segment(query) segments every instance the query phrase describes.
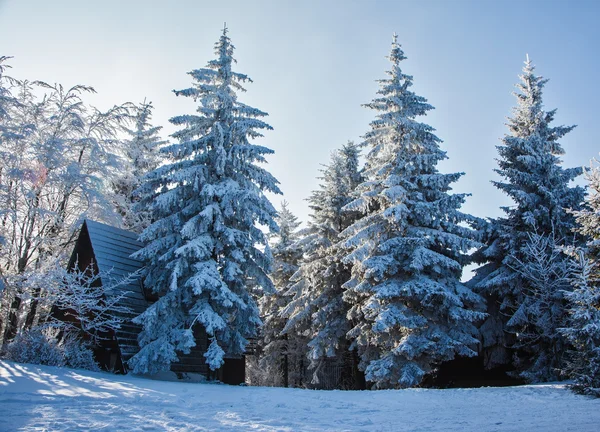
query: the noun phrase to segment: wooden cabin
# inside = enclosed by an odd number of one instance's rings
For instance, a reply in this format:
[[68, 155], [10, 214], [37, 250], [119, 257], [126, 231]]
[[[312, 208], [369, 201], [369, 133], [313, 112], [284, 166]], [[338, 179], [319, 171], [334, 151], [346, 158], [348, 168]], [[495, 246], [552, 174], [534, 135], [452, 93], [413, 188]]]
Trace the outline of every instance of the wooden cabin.
[[[144, 245], [137, 240], [137, 234], [101, 223], [85, 219], [82, 226], [69, 263], [69, 269], [78, 268], [81, 272], [90, 269], [95, 272], [109, 273], [111, 278], [118, 280], [123, 279], [142, 270], [144, 263], [131, 257], [133, 253], [141, 249]], [[127, 361], [140, 350], [137, 340], [141, 327], [130, 320], [140, 314], [157, 298], [145, 288], [138, 274], [129, 280], [127, 284], [121, 284], [105, 294], [107, 296], [113, 295], [117, 297], [122, 296], [117, 304], [128, 307], [131, 312], [128, 316], [121, 316], [124, 320], [119, 330], [104, 336], [98, 346], [94, 348], [96, 359], [102, 368], [119, 373], [128, 373]], [[178, 354], [179, 361], [171, 365], [171, 370], [179, 375], [187, 373], [203, 374], [208, 379], [216, 379], [228, 384], [242, 384], [245, 380], [245, 360], [243, 356], [238, 358], [226, 358], [223, 367], [217, 371], [210, 371], [205, 361], [204, 354], [208, 347], [208, 337], [203, 327], [199, 323], [194, 330], [196, 345], [189, 354]], [[97, 284], [102, 284], [100, 279]]]

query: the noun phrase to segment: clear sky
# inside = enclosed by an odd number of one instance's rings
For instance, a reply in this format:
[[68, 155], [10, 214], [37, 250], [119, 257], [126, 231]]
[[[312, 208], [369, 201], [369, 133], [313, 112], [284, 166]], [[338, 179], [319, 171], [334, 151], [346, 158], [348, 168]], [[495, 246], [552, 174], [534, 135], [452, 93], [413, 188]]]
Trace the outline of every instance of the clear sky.
[[285, 198], [302, 221], [307, 219], [309, 210], [305, 199], [318, 184], [316, 179], [320, 165], [328, 162], [330, 152], [349, 140], [360, 141], [375, 113], [360, 106], [375, 97], [377, 79], [384, 78], [392, 35], [396, 31], [407, 57], [403, 71], [414, 76], [414, 90], [437, 108], [423, 120], [436, 128], [450, 159], [440, 165], [441, 172], [466, 172], [454, 190], [473, 194], [463, 209], [478, 216], [499, 216], [499, 206], [510, 202], [489, 183], [494, 177], [496, 146], [506, 130], [504, 122], [516, 100], [511, 94], [527, 52], [541, 75], [550, 78], [545, 94], [546, 109], [558, 108], [557, 124], [578, 124], [577, 128], [563, 139], [565, 166], [585, 166], [600, 150], [598, 135], [600, 88], [599, 84], [600, 1], [410, 1], [291, 1], [107, 0], [99, 1], [69, 0], [0, 0], [0, 55], [12, 55], [10, 76], [70, 85], [91, 84], [99, 92], [88, 100], [102, 109], [119, 102], [150, 100], [156, 105], [154, 123], [165, 127], [167, 134], [175, 131], [168, 123], [169, 117], [194, 111], [193, 103], [170, 92], [190, 85], [189, 70], [202, 67], [214, 57], [213, 48], [225, 21], [236, 49], [237, 71], [248, 74], [254, 81], [240, 100], [270, 113], [268, 121], [275, 129], [260, 141], [277, 152], [269, 161], [269, 169], [280, 181]]

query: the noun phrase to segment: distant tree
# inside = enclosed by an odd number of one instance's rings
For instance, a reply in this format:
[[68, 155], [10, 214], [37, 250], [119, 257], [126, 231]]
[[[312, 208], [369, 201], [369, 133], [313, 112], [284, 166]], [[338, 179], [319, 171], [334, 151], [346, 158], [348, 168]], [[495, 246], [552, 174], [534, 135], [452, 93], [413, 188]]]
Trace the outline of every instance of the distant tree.
[[369, 381], [379, 388], [409, 387], [417, 385], [442, 362], [461, 356], [475, 356], [478, 341], [475, 323], [485, 315], [477, 310], [482, 299], [460, 281], [463, 265], [467, 263], [469, 250], [478, 246], [475, 231], [465, 225], [476, 222], [475, 218], [459, 211], [466, 194], [450, 194], [451, 186], [462, 174], [440, 174], [435, 165], [448, 156], [439, 147], [440, 142], [432, 127], [416, 120], [433, 108], [425, 99], [411, 91], [412, 77], [401, 72], [401, 62], [406, 58], [394, 35], [390, 57], [391, 67], [387, 79], [380, 80], [379, 96], [366, 106], [378, 113], [365, 137], [370, 150], [366, 158], [365, 181], [358, 186], [359, 197], [345, 207], [365, 215], [343, 232], [349, 252], [345, 262], [352, 265], [352, 278], [345, 285], [344, 299], [351, 305], [348, 315], [354, 326], [347, 333], [360, 357], [360, 366]]
[[522, 350], [523, 342], [520, 338], [523, 326], [529, 325], [525, 318], [536, 312], [526, 310], [529, 304], [524, 300], [533, 287], [517, 269], [517, 262], [525, 263], [528, 259], [527, 246], [532, 232], [544, 236], [552, 236], [572, 244], [579, 241], [573, 238], [574, 218], [566, 209], [579, 209], [585, 192], [580, 186], [570, 187], [569, 183], [582, 173], [581, 168], [562, 169], [560, 157], [565, 152], [558, 141], [575, 126], [551, 126], [557, 110], [543, 111], [542, 91], [547, 80], [534, 74], [534, 65], [527, 59], [516, 94], [517, 104], [508, 123], [509, 131], [498, 148], [499, 155], [497, 172], [503, 179], [493, 183], [514, 201], [515, 205], [502, 208], [506, 216], [493, 220], [485, 246], [476, 253], [476, 260], [485, 264], [477, 270], [473, 284], [476, 290], [487, 299], [489, 318], [481, 327], [486, 367], [510, 364], [512, 352], [517, 354], [518, 371], [526, 372], [535, 365], [541, 356], [548, 357], [550, 352]]
[[347, 318], [348, 306], [343, 300], [343, 284], [350, 279], [350, 264], [342, 262], [347, 252], [341, 243], [341, 232], [357, 220], [358, 214], [353, 211], [344, 211], [343, 208], [355, 198], [354, 193], [357, 186], [363, 181], [359, 168], [360, 149], [353, 143], [349, 143], [332, 154], [330, 163], [322, 172], [320, 188], [312, 193], [308, 201], [312, 210], [311, 221], [300, 244], [303, 248], [305, 257], [298, 271], [291, 279], [293, 283], [289, 292], [293, 297], [281, 314], [289, 319], [283, 332], [291, 336], [307, 335], [308, 357], [313, 374], [312, 384], [318, 385], [321, 368], [325, 361], [334, 359], [342, 363], [349, 357], [348, 343], [346, 335], [351, 325]]
[[290, 382], [289, 372], [297, 362], [297, 337], [281, 334], [287, 320], [279, 314], [289, 301], [287, 293], [292, 275], [297, 271], [302, 255], [302, 251], [297, 242], [299, 238], [298, 229], [301, 224], [296, 217], [288, 208], [288, 203], [283, 201], [276, 220], [280, 231], [272, 237], [271, 248], [273, 259], [273, 267], [270, 274], [275, 290], [273, 294], [263, 296], [260, 301], [260, 308], [263, 321], [260, 344], [262, 353], [259, 364], [267, 377], [266, 385], [289, 387]]
[[143, 177], [158, 167], [160, 163], [160, 156], [159, 149], [168, 142], [160, 139], [159, 133], [162, 127], [158, 126], [152, 126], [150, 122], [153, 108], [151, 102], [144, 102], [135, 108], [135, 129], [124, 128], [131, 138], [123, 142], [124, 165], [121, 173], [112, 183], [114, 194], [113, 200], [118, 212], [122, 217], [124, 228], [140, 234], [150, 223], [150, 211], [136, 204], [141, 200], [136, 193], [137, 189], [141, 187]]
[[174, 93], [192, 98], [199, 103], [197, 113], [172, 118], [171, 123], [182, 128], [172, 135], [178, 142], [160, 150], [168, 157], [168, 163], [149, 173], [141, 189], [142, 205], [148, 204], [154, 221], [139, 237], [147, 244], [136, 256], [146, 261], [145, 284], [159, 296], [158, 300], [134, 321], [144, 326], [138, 340], [142, 349], [129, 362], [135, 373], [150, 373], [168, 369], [179, 353], [185, 353], [196, 344], [191, 327], [199, 325], [204, 327], [211, 341], [205, 355], [208, 366], [214, 371], [223, 364], [225, 355], [242, 355], [250, 337], [255, 337], [261, 323], [257, 305], [248, 288], [248, 280], [269, 294], [273, 291], [273, 285], [266, 273], [271, 265], [269, 255], [259, 247], [266, 244], [266, 236], [258, 225], [277, 231], [276, 211], [265, 196], [266, 192], [280, 193], [276, 179], [261, 165], [273, 151], [248, 141], [262, 136], [259, 131], [272, 128], [260, 119], [268, 114], [237, 101], [237, 92], [243, 91], [242, 83], [251, 80], [245, 75], [232, 71], [234, 48], [225, 30], [215, 46], [216, 57], [206, 67], [189, 72], [194, 81], [192, 87]]

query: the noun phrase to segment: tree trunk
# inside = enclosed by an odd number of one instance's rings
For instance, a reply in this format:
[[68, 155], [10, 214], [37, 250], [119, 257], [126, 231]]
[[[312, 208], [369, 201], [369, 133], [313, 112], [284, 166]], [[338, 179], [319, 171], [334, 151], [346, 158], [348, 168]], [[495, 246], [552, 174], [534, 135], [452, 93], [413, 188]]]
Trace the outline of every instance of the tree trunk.
[[283, 360], [283, 386], [287, 388], [288, 386], [289, 388], [289, 369], [288, 344], [287, 346], [288, 340], [288, 335], [286, 334], [285, 333], [284, 338], [286, 342], [286, 348]]
[[9, 342], [14, 339], [17, 333], [18, 321], [18, 312], [20, 308], [22, 301], [20, 297], [18, 292], [16, 292], [12, 301], [9, 308], [5, 331], [3, 337], [3, 347]]
[[33, 325], [36, 316], [39, 303], [39, 298], [41, 294], [41, 287], [37, 287], [33, 290], [32, 295], [33, 299], [32, 300], [24, 322], [24, 329], [27, 330], [31, 329]]
[[354, 376], [353, 384], [354, 384], [353, 388], [356, 390], [366, 390], [366, 382], [364, 372], [360, 371], [359, 366], [358, 368], [359, 362], [359, 358], [358, 353], [356, 349], [352, 350], [353, 368], [353, 378]]

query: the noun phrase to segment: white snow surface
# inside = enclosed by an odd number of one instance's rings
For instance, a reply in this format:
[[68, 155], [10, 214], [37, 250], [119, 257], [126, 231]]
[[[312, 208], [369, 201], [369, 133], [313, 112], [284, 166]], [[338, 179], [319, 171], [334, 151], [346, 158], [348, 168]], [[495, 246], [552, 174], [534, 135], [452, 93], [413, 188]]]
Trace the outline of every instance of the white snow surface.
[[250, 430], [255, 431], [488, 431], [600, 431], [600, 400], [572, 394], [562, 383], [499, 388], [434, 390], [422, 389], [367, 391], [326, 391], [257, 387], [239, 387], [216, 384], [158, 381], [130, 375], [126, 376], [0, 361], [0, 431], [77, 431], [90, 430], [145, 431], [149, 430], [180, 431]]

